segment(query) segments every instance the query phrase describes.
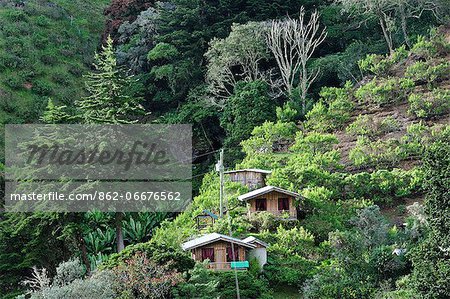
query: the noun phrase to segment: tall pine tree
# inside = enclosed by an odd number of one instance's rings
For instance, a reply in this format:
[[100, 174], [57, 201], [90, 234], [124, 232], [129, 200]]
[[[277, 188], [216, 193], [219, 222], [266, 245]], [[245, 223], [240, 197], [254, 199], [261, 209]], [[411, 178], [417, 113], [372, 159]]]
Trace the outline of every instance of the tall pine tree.
[[[94, 61], [94, 70], [86, 76], [86, 89], [89, 95], [75, 102], [77, 108], [76, 115], [70, 116], [64, 111], [66, 106], [57, 106], [49, 99], [46, 111], [41, 120], [47, 123], [66, 123], [76, 119], [78, 123], [86, 124], [130, 124], [139, 122], [137, 116], [146, 114], [141, 104], [143, 97], [135, 97], [129, 93], [130, 87], [133, 83], [133, 77], [126, 74], [125, 70], [118, 65], [114, 52], [113, 43], [112, 39], [108, 37], [106, 45], [102, 47], [102, 51], [95, 54]], [[122, 227], [123, 213], [115, 213], [115, 220], [117, 251], [120, 252], [124, 247], [124, 241]]]
[[102, 52], [95, 54], [94, 61], [94, 71], [86, 75], [86, 90], [90, 94], [75, 103], [79, 111], [80, 117], [82, 122], [88, 124], [128, 124], [137, 122], [136, 117], [144, 114], [144, 109], [140, 103], [144, 100], [140, 97], [135, 97], [127, 92], [133, 83], [133, 76], [128, 76], [124, 70], [118, 64], [114, 53], [113, 42], [109, 36], [106, 45], [102, 47]]

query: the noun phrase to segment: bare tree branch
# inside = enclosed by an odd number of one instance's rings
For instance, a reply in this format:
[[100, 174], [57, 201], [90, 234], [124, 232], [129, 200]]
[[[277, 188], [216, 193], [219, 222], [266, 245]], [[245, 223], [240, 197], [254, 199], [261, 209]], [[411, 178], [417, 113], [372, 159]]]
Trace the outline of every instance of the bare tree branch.
[[306, 104], [306, 94], [312, 82], [317, 78], [317, 74], [313, 75], [308, 74], [307, 64], [317, 47], [323, 42], [327, 35], [326, 28], [320, 29], [319, 19], [320, 15], [317, 11], [313, 12], [307, 22], [303, 5], [300, 10], [300, 14], [298, 19], [293, 19], [289, 16], [284, 20], [273, 20], [267, 34], [267, 43], [274, 56], [280, 71], [282, 81], [288, 95], [292, 95], [297, 74], [300, 81], [299, 85], [304, 108]]

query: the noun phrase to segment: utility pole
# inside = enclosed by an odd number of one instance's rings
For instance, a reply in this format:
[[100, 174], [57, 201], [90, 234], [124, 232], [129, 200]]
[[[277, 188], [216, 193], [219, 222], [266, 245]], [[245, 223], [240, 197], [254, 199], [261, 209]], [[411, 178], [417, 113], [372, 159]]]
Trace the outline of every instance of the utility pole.
[[219, 214], [221, 219], [223, 216], [223, 208], [224, 190], [224, 168], [223, 161], [224, 151], [225, 150], [221, 149], [220, 154], [219, 168], [220, 178], [220, 212]]

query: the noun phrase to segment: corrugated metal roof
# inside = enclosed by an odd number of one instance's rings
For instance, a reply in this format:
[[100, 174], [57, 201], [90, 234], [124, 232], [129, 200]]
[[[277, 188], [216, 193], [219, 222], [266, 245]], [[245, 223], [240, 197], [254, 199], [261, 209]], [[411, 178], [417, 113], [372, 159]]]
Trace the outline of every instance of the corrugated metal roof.
[[266, 247], [270, 246], [266, 243], [252, 236], [250, 236], [242, 240], [243, 242], [253, 244], [253, 243], [257, 243], [265, 247]]
[[297, 197], [301, 196], [300, 195], [300, 194], [290, 191], [278, 187], [272, 186], [267, 186], [260, 188], [239, 196], [238, 199], [242, 201], [248, 200], [253, 198], [270, 192], [275, 191], [292, 196]]
[[215, 219], [218, 219], [218, 216], [210, 211], [210, 210], [205, 209], [204, 211], [203, 209], [203, 212], [204, 214], [209, 216]]
[[204, 235], [182, 244], [182, 249], [185, 250], [189, 250], [205, 245], [218, 241], [225, 241], [233, 243], [244, 246], [250, 248], [255, 248], [256, 246], [252, 244], [244, 242], [244, 241], [239, 239], [224, 235], [216, 233], [212, 233], [210, 234]]
[[246, 172], [255, 172], [260, 173], [269, 174], [273, 171], [268, 170], [258, 169], [242, 169], [240, 170], [234, 170], [226, 171], [223, 173], [229, 174], [229, 173]]

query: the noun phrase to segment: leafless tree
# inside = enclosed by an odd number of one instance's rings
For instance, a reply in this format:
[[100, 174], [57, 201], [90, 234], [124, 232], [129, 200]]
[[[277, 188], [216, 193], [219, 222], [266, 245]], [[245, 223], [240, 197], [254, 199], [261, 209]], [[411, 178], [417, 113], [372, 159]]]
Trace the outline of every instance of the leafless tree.
[[395, 24], [393, 15], [394, 13], [393, 7], [395, 6], [394, 1], [390, 0], [336, 0], [337, 3], [342, 4], [343, 10], [353, 16], [357, 16], [362, 18], [362, 22], [366, 22], [371, 19], [376, 18], [379, 23], [381, 28], [390, 53], [392, 53], [394, 48], [392, 34]]
[[408, 19], [413, 18], [419, 19], [424, 12], [428, 11], [432, 13], [438, 20], [442, 21], [448, 12], [449, 7], [449, 3], [442, 0], [392, 0], [392, 5], [393, 5], [400, 23], [403, 36], [404, 40], [408, 47], [412, 47], [408, 36], [407, 21]]
[[317, 11], [312, 12], [308, 22], [306, 20], [304, 7], [301, 7], [298, 19], [293, 19], [289, 16], [284, 20], [273, 20], [267, 35], [267, 45], [274, 55], [279, 68], [284, 86], [288, 95], [291, 96], [294, 88], [295, 81], [297, 74], [300, 82], [299, 85], [304, 110], [306, 107], [306, 95], [309, 88], [317, 77], [318, 71], [309, 74], [307, 67], [307, 63], [318, 46], [323, 42], [327, 35], [326, 28], [320, 29], [319, 19], [320, 15]]
[[379, 23], [389, 50], [391, 54], [394, 48], [392, 35], [396, 28], [399, 22], [404, 37], [405, 43], [410, 47], [411, 45], [408, 37], [407, 20], [411, 18], [420, 18], [425, 11], [430, 11], [438, 19], [443, 19], [448, 11], [448, 5], [445, 0], [336, 0], [336, 3], [342, 4], [343, 10], [351, 15], [362, 19], [363, 23], [375, 18]]

